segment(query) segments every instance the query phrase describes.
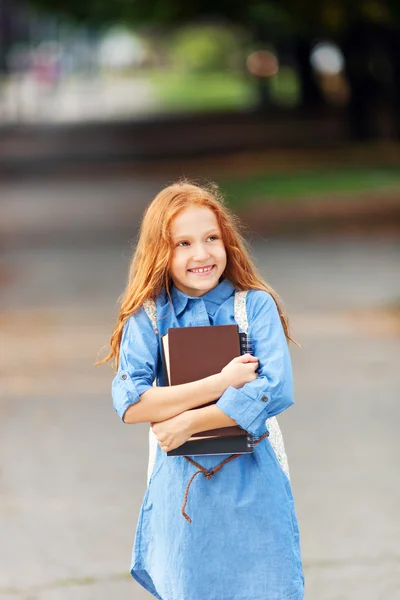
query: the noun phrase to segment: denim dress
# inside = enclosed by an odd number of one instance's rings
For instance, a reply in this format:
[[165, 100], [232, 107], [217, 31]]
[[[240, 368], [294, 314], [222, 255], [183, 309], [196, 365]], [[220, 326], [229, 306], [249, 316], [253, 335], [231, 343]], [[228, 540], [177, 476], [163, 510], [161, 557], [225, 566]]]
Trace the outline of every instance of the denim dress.
[[[186, 513], [190, 515], [191, 523], [184, 517], [181, 509], [189, 481], [198, 468], [182, 456], [168, 457], [158, 445], [154, 468], [140, 510], [132, 555], [131, 574], [135, 580], [159, 600], [301, 600], [305, 594], [299, 542], [299, 532], [290, 482], [276, 457], [268, 438], [264, 437], [255, 447], [253, 453], [242, 455], [227, 463], [209, 479], [201, 473], [193, 480], [187, 495]], [[112, 384], [113, 406], [121, 418], [129, 406], [139, 401], [141, 395], [157, 380], [158, 385], [165, 385], [160, 357], [160, 338], [172, 327], [234, 324], [234, 288], [230, 281], [224, 280], [202, 297], [191, 297], [172, 286], [172, 305], [166, 293], [162, 292], [156, 299], [158, 337], [154, 332], [150, 319], [142, 308], [129, 318], [124, 328], [120, 350], [120, 366]], [[277, 308], [271, 296], [266, 291], [252, 290], [247, 294], [246, 307], [249, 323], [249, 336], [260, 365], [258, 378], [239, 389], [229, 387], [217, 402], [219, 408], [255, 437], [260, 439], [266, 431], [266, 419], [280, 413], [293, 404], [293, 385], [290, 355]], [[230, 455], [188, 457], [210, 471]]]

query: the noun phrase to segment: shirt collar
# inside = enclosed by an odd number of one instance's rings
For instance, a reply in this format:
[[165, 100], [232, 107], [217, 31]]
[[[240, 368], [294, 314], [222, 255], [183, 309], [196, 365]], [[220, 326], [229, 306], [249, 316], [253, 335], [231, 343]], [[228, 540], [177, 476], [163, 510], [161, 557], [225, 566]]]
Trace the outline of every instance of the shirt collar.
[[[218, 307], [230, 297], [234, 293], [235, 289], [232, 283], [228, 279], [223, 279], [218, 285], [204, 295], [200, 297], [206, 304], [207, 311], [210, 315], [214, 315]], [[172, 287], [171, 294], [176, 316], [179, 316], [185, 309], [189, 299], [197, 299], [198, 297], [190, 296], [181, 291], [174, 285]]]

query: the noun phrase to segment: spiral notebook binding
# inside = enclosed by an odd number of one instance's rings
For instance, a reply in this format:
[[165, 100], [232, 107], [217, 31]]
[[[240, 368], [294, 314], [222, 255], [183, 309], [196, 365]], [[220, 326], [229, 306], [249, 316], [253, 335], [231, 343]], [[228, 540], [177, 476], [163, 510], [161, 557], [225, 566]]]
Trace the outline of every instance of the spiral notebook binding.
[[239, 334], [240, 338], [240, 344], [241, 354], [247, 354], [245, 353], [253, 354], [254, 347], [251, 337], [250, 339], [246, 333], [241, 333]]
[[247, 447], [250, 448], [254, 448], [255, 444], [254, 443], [254, 439], [252, 435], [248, 435], [247, 438]]

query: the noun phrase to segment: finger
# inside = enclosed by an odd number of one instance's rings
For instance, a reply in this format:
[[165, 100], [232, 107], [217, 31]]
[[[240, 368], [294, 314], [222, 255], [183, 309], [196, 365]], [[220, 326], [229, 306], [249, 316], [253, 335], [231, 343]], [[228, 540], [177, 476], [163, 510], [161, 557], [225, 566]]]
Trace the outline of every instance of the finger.
[[245, 369], [249, 372], [254, 373], [259, 367], [258, 361], [257, 363], [248, 363], [245, 365]]
[[228, 364], [233, 363], [239, 363], [244, 361], [242, 360], [244, 355], [239, 355], [241, 356], [238, 356], [232, 359]]
[[248, 353], [247, 353], [243, 355], [239, 357], [238, 358], [238, 362], [247, 363], [249, 363], [258, 362], [258, 358]]

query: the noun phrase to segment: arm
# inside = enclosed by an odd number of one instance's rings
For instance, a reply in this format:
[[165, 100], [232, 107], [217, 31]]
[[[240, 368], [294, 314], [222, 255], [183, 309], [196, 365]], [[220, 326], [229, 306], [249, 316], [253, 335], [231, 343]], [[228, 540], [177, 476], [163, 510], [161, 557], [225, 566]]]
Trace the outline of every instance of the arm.
[[188, 410], [192, 409], [219, 398], [231, 383], [222, 374], [214, 375], [198, 381], [171, 387], [152, 387], [153, 382], [156, 376], [158, 355], [158, 341], [148, 317], [143, 309], [139, 309], [136, 313], [129, 318], [124, 329], [120, 347], [120, 365], [112, 384], [112, 392], [114, 408], [125, 423], [154, 422], [163, 421]]
[[125, 423], [154, 422], [160, 422], [171, 418], [181, 413], [215, 400], [220, 397], [229, 385], [224, 383], [220, 373], [200, 380], [184, 384], [166, 387], [152, 387], [142, 394], [140, 398], [140, 402], [131, 405], [126, 411], [123, 419]]
[[[255, 372], [259, 362], [256, 357], [247, 354], [235, 358], [223, 368], [221, 372], [200, 380], [185, 384], [161, 388], [151, 388], [141, 396], [141, 402], [144, 418], [140, 420], [149, 421], [147, 409], [156, 413], [157, 417], [153, 419], [154, 423], [159, 423], [182, 414], [195, 415], [199, 414], [201, 418], [209, 419], [218, 416], [219, 420], [233, 422], [220, 409], [214, 410], [214, 406], [199, 408], [198, 407], [219, 398], [229, 386], [236, 388], [241, 387], [246, 383], [254, 380], [259, 375]], [[165, 419], [163, 414], [170, 415]], [[199, 426], [196, 419], [196, 427]], [[155, 406], [159, 407], [156, 412]], [[168, 401], [168, 406], [164, 405]]]
[[198, 409], [186, 411], [172, 418], [162, 422], [151, 424], [153, 431], [162, 450], [167, 452], [180, 446], [188, 440], [194, 433], [207, 430], [237, 424], [214, 405]]
[[[180, 446], [195, 433], [209, 429], [218, 428], [231, 425], [235, 425], [235, 421], [228, 416], [215, 405], [192, 410], [188, 410], [182, 413], [164, 421], [151, 424], [160, 446], [166, 452]], [[222, 369], [221, 376], [224, 377], [226, 382], [224, 385], [225, 389], [230, 385], [236, 388], [240, 388], [245, 384], [254, 381], [258, 376], [256, 372], [258, 361], [256, 357], [247, 354], [235, 358]]]
[[254, 354], [258, 357], [260, 365], [258, 378], [239, 389], [235, 389], [230, 386], [223, 394], [216, 405], [220, 409], [240, 426], [257, 437], [265, 431], [265, 421], [270, 417], [277, 415], [293, 404], [293, 383], [290, 353], [277, 308], [273, 299], [267, 292], [258, 290], [248, 293], [249, 336], [254, 346]]
[[188, 417], [190, 435], [207, 430], [233, 426], [237, 425], [236, 421], [235, 421], [227, 415], [215, 404], [215, 405], [205, 407], [194, 410], [190, 410], [186, 413]]

